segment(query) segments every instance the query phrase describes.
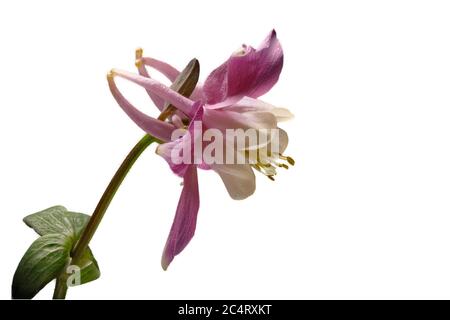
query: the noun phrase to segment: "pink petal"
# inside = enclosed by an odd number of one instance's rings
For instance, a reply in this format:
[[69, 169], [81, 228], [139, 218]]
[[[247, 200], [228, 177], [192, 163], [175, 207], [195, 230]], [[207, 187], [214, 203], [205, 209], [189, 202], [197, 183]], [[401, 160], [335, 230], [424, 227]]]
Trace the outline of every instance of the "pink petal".
[[226, 62], [211, 72], [207, 78], [203, 86], [203, 93], [205, 101], [209, 104], [213, 104], [218, 103], [226, 99], [228, 94], [228, 80], [227, 76], [228, 70], [228, 65], [231, 59], [230, 57]]
[[283, 52], [274, 29], [257, 50], [249, 46], [244, 46], [241, 53], [232, 55], [229, 59], [210, 74], [204, 84], [203, 89], [205, 98], [208, 103], [212, 104], [220, 102], [231, 96], [247, 96], [256, 98], [269, 91], [278, 80], [283, 64]]
[[[145, 74], [149, 75], [144, 66], [144, 65], [151, 67], [159, 72], [168, 78], [173, 83], [180, 73], [178, 70], [171, 65], [163, 61], [158, 60], [150, 57], [140, 57], [142, 64], [138, 69], [144, 69], [146, 73], [139, 73], [143, 76], [150, 77], [145, 75]], [[199, 82], [190, 96], [191, 99], [195, 101], [203, 99], [203, 93], [202, 84]]]
[[187, 169], [191, 163], [177, 162], [174, 161], [174, 154], [177, 155], [183, 156], [183, 150], [187, 150], [184, 145], [188, 144], [191, 145], [190, 141], [186, 140], [191, 137], [188, 135], [174, 141], [161, 144], [157, 147], [156, 152], [159, 155], [169, 164], [169, 166], [174, 173], [182, 178], [185, 174]]
[[174, 105], [178, 109], [183, 112], [187, 115], [192, 116], [195, 111], [192, 107], [195, 102], [187, 98], [175, 91], [161, 83], [153, 79], [134, 74], [126, 71], [119, 70], [113, 69], [112, 73], [135, 83], [143, 87], [168, 102]]
[[163, 141], [170, 141], [172, 132], [176, 128], [171, 124], [165, 122], [157, 120], [143, 113], [134, 107], [121, 93], [118, 89], [115, 83], [114, 78], [111, 74], [107, 77], [110, 90], [113, 96], [119, 105], [132, 120], [142, 129], [146, 132], [159, 139]]
[[143, 56], [142, 61], [144, 65], [149, 66], [160, 72], [165, 76], [173, 83], [180, 73], [178, 70], [169, 64], [165, 62], [149, 57], [144, 57]]
[[[224, 136], [224, 146], [226, 146], [225, 155], [229, 149], [235, 149], [235, 152], [247, 150], [254, 150], [266, 146], [269, 140], [268, 136], [270, 135], [272, 129], [276, 129], [277, 127], [276, 117], [272, 113], [265, 111], [255, 111], [242, 113], [234, 111], [229, 111], [227, 107], [222, 109], [204, 109], [203, 121], [205, 128], [214, 128], [220, 130]], [[245, 140], [244, 145], [237, 149], [236, 138], [233, 134], [232, 139], [228, 139], [228, 129], [242, 129], [244, 134], [248, 134], [252, 139], [249, 138]], [[252, 131], [246, 131], [250, 129]]]
[[226, 108], [226, 110], [231, 111], [242, 113], [253, 112], [269, 112], [276, 117], [277, 122], [286, 121], [292, 119], [294, 116], [288, 109], [284, 108], [276, 107], [259, 99], [256, 99], [248, 97], [243, 97], [243, 98], [232, 104], [225, 107], [223, 102], [218, 104], [212, 105], [208, 105], [207, 108], [210, 109]]
[[231, 198], [237, 200], [241, 200], [246, 198], [253, 194], [256, 188], [255, 180], [255, 176], [253, 171], [250, 165], [246, 164], [222, 164], [220, 165], [211, 165], [212, 169], [217, 172], [222, 179], [225, 186]]
[[184, 180], [183, 189], [179, 200], [178, 205], [173, 223], [164, 249], [161, 262], [162, 267], [165, 271], [176, 255], [178, 255], [187, 245], [194, 235], [196, 227], [197, 216], [199, 208], [199, 195], [197, 173], [197, 168], [193, 165], [188, 167], [184, 176]]
[[[151, 67], [159, 72], [168, 78], [173, 83], [180, 73], [178, 70], [171, 65], [163, 61], [158, 60], [150, 57], [142, 57], [141, 60], [143, 65]], [[203, 99], [202, 84], [198, 82], [196, 87], [190, 96], [191, 99], [195, 101]]]
[[216, 128], [223, 131], [227, 129], [237, 129], [241, 128], [245, 130], [250, 128], [255, 129], [272, 129], [277, 127], [276, 117], [271, 112], [263, 111], [254, 111], [242, 113], [225, 108], [223, 109], [213, 110], [209, 109], [205, 109], [203, 120], [205, 124], [208, 128]]
[[[150, 90], [146, 89], [146, 91], [149, 96], [153, 102], [161, 112], [164, 107], [165, 103], [164, 100], [155, 94]], [[147, 78], [151, 78], [147, 70], [143, 64], [144, 63], [137, 63], [137, 65], [138, 71], [140, 75]]]
[[[156, 148], [156, 153], [161, 156], [166, 160], [173, 172], [179, 176], [183, 176], [190, 165], [195, 163], [201, 165], [203, 170], [202, 158], [201, 160], [202, 155], [194, 155], [195, 148], [194, 145], [195, 141], [201, 141], [202, 135], [203, 132], [195, 132], [195, 121], [201, 121], [203, 117], [203, 104], [199, 101], [194, 104], [193, 109], [196, 109], [193, 119], [192, 119], [187, 131], [182, 137], [178, 137], [174, 140], [160, 145]], [[187, 162], [178, 161], [176, 162], [174, 158], [176, 155], [179, 160], [187, 159]], [[190, 155], [184, 155], [184, 151], [190, 152]], [[180, 130], [176, 131], [180, 133]]]

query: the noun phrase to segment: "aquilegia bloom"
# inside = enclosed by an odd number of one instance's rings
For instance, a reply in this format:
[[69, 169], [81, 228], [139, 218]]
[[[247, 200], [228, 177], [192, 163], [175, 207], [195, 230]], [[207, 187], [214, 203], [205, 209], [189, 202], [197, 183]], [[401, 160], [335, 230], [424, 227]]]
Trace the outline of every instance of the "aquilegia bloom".
[[[278, 80], [283, 64], [283, 52], [274, 30], [257, 49], [245, 45], [209, 75], [203, 85], [198, 84], [190, 98], [186, 98], [150, 77], [145, 66], [149, 66], [159, 71], [173, 82], [180, 72], [166, 63], [152, 58], [142, 57], [142, 51], [138, 50], [136, 64], [140, 75], [113, 69], [108, 76], [109, 85], [114, 98], [131, 119], [145, 131], [163, 141], [156, 151], [168, 162], [173, 172], [183, 178], [183, 188], [172, 227], [162, 256], [162, 265], [165, 270], [176, 255], [182, 251], [194, 235], [199, 204], [199, 196], [197, 176], [197, 167], [216, 171], [222, 179], [228, 192], [233, 199], [244, 199], [253, 194], [255, 187], [255, 177], [253, 169], [263, 173], [272, 180], [276, 172], [276, 167], [288, 168], [287, 163], [294, 165], [292, 158], [282, 155], [288, 144], [288, 137], [285, 131], [278, 127], [278, 122], [291, 118], [292, 114], [287, 109], [275, 107], [257, 98], [269, 91]], [[134, 107], [119, 91], [114, 80], [114, 76], [125, 78], [145, 88], [156, 106], [161, 110], [167, 101], [177, 108], [177, 112], [167, 121], [159, 121], [144, 114]], [[209, 128], [221, 132], [220, 150], [229, 156], [231, 152], [247, 161], [235, 163], [206, 161], [203, 155], [195, 153], [195, 144]], [[245, 147], [237, 146], [234, 140], [230, 140], [226, 133], [228, 129], [255, 130], [263, 139], [246, 142]], [[174, 161], [174, 155], [180, 151], [187, 153], [189, 161], [181, 163]], [[184, 134], [173, 139], [173, 133], [181, 130]], [[201, 132], [196, 132], [196, 123], [201, 123]], [[272, 135], [276, 131], [276, 139]], [[206, 142], [200, 141], [201, 146]]]

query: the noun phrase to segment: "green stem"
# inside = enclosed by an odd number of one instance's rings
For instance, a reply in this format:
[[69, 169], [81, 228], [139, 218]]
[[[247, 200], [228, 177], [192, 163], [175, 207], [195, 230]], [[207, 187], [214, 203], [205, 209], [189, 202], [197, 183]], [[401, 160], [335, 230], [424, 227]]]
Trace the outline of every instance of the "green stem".
[[100, 200], [80, 238], [72, 253], [72, 265], [76, 265], [87, 247], [104, 215], [116, 192], [131, 168], [142, 153], [149, 145], [157, 140], [153, 137], [147, 134], [135, 145], [135, 146], [130, 152], [125, 159], [113, 177]]
[[66, 270], [67, 266], [63, 269], [65, 270], [57, 277], [56, 282], [55, 288], [53, 296], [53, 299], [65, 299], [66, 294], [68, 289], [67, 282], [67, 275], [64, 271]]
[[[127, 156], [113, 177], [103, 194], [99, 202], [74, 249], [71, 254], [72, 258], [70, 265], [76, 265], [79, 261], [96, 231], [105, 213], [118, 189], [131, 168], [142, 153], [151, 143], [159, 141], [150, 135], [146, 134], [134, 147]], [[66, 295], [67, 289], [65, 271], [58, 278], [56, 284], [53, 299], [64, 299]]]

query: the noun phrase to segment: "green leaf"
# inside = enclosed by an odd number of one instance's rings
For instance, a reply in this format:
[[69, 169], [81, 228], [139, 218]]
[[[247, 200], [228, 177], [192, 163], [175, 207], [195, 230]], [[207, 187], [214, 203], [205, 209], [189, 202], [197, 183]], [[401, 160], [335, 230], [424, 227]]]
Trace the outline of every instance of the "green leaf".
[[81, 235], [82, 232], [86, 226], [90, 218], [90, 216], [85, 214], [76, 212], [69, 211], [67, 212], [66, 213], [67, 219], [69, 220], [72, 225], [73, 230], [75, 234], [75, 237], [78, 241], [78, 239]]
[[100, 276], [100, 271], [98, 265], [98, 264], [92, 253], [92, 252], [89, 247], [88, 247], [85, 252], [81, 258], [79, 263], [81, 270], [81, 284], [84, 284], [95, 280], [99, 278]]
[[37, 239], [29, 248], [21, 260], [14, 275], [12, 287], [12, 299], [32, 299], [44, 286], [57, 277], [68, 261], [72, 244], [71, 239], [65, 235], [61, 234], [46, 234]]
[[[32, 244], [23, 257], [16, 271], [13, 281], [12, 294], [13, 298], [32, 298], [48, 283], [61, 274], [70, 261], [70, 253], [76, 243], [89, 220], [90, 216], [80, 213], [68, 211], [64, 206], [55, 206], [30, 215], [24, 218], [24, 222], [30, 227], [34, 229], [41, 237]], [[87, 283], [97, 279], [101, 276], [98, 264], [88, 246], [79, 263], [80, 271], [80, 280], [81, 284]]]
[[55, 206], [30, 215], [24, 218], [25, 224], [34, 229], [39, 235], [54, 234], [64, 234], [77, 239], [80, 234], [89, 220], [89, 216], [85, 214], [67, 211], [66, 207], [60, 206]]

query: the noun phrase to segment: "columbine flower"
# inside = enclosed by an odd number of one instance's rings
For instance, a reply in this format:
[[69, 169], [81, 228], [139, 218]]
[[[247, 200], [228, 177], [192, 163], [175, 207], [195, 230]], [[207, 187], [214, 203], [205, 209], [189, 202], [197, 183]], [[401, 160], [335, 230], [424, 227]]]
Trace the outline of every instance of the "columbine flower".
[[[256, 98], [270, 90], [279, 78], [283, 63], [283, 51], [274, 30], [257, 49], [245, 45], [208, 76], [204, 84], [197, 85], [190, 99], [186, 98], [150, 77], [145, 66], [149, 66], [159, 71], [173, 82], [180, 72], [166, 63], [152, 58], [142, 57], [142, 50], [137, 50], [136, 55], [139, 75], [128, 72], [113, 69], [107, 77], [111, 91], [117, 102], [133, 121], [145, 131], [165, 142], [158, 147], [157, 151], [169, 164], [173, 172], [184, 178], [183, 188], [172, 227], [162, 256], [162, 265], [165, 270], [175, 256], [182, 251], [194, 235], [199, 204], [199, 197], [197, 175], [197, 167], [204, 169], [212, 169], [220, 175], [232, 199], [243, 199], [253, 194], [255, 187], [255, 177], [253, 169], [263, 173], [272, 180], [278, 167], [288, 168], [287, 163], [293, 165], [293, 159], [282, 154], [287, 146], [288, 140], [286, 132], [276, 126], [278, 122], [291, 118], [292, 114], [287, 109], [275, 107]], [[223, 141], [224, 146], [232, 146], [233, 152], [249, 160], [244, 164], [207, 164], [201, 159], [184, 163], [174, 163], [172, 156], [174, 149], [192, 150], [191, 160], [197, 157], [191, 146], [198, 137], [194, 129], [194, 121], [202, 121], [203, 129], [214, 128], [223, 133], [228, 129], [253, 129], [263, 132], [269, 129], [278, 129], [279, 141], [273, 141], [272, 135], [263, 142], [249, 143], [243, 148], [236, 148], [234, 142]], [[115, 85], [114, 76], [125, 78], [145, 88], [156, 106], [161, 110], [167, 101], [176, 107], [178, 111], [169, 122], [160, 121], [143, 114], [124, 98]], [[185, 122], [189, 123], [186, 134], [171, 142], [172, 133], [178, 128], [183, 127]], [[277, 152], [271, 152], [273, 142], [279, 142]]]

